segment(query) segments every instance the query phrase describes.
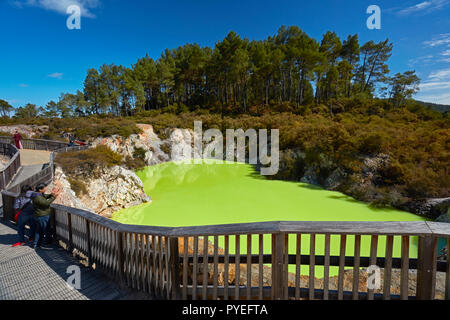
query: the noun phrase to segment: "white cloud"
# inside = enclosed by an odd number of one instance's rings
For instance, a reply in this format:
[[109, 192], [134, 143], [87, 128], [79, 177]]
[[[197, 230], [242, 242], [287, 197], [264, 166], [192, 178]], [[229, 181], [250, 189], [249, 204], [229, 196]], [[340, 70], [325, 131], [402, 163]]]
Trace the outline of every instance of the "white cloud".
[[429, 76], [429, 78], [434, 80], [435, 81], [450, 79], [450, 68], [446, 69], [439, 70], [432, 72]]
[[450, 56], [450, 49], [448, 50], [447, 50], [441, 53], [441, 55], [446, 56]]
[[410, 67], [412, 67], [418, 64], [427, 64], [432, 63], [435, 61], [433, 60], [434, 56], [432, 55], [428, 55], [424, 56], [421, 56], [416, 58], [410, 59], [408, 63]]
[[438, 70], [433, 72], [428, 76], [428, 80], [420, 84], [420, 90], [416, 98], [419, 100], [426, 101], [434, 103], [443, 104], [450, 104], [450, 68], [448, 69]]
[[420, 90], [423, 91], [439, 90], [444, 89], [450, 89], [450, 81], [448, 82], [429, 82], [421, 83], [420, 86]]
[[55, 11], [62, 14], [67, 14], [67, 8], [72, 5], [78, 5], [81, 10], [81, 15], [84, 17], [95, 18], [95, 15], [90, 11], [100, 6], [100, 0], [16, 0], [11, 3], [20, 8], [28, 6], [40, 7], [41, 8], [52, 11]]
[[399, 11], [400, 14], [407, 14], [422, 10], [429, 7], [432, 3], [431, 1], [427, 1], [420, 3], [402, 10]]
[[441, 34], [434, 37], [433, 38], [433, 39], [429, 41], [425, 41], [424, 43], [426, 46], [433, 47], [443, 45], [449, 45], [450, 43], [450, 33], [444, 33], [446, 34]]
[[450, 105], [450, 93], [446, 92], [445, 93], [441, 93], [426, 95], [418, 95], [416, 98], [419, 100], [425, 101], [433, 103], [441, 104], [445, 104]]
[[449, 4], [450, 4], [450, 0], [431, 0], [429, 1], [425, 1], [398, 11], [398, 14], [403, 15], [407, 15], [420, 12], [427, 13], [437, 10], [438, 10]]
[[30, 86], [27, 84], [22, 84], [24, 83], [20, 84], [19, 83], [19, 87], [26, 88]]
[[48, 77], [59, 79], [62, 79], [63, 73], [59, 73], [57, 72], [55, 73], [49, 74]]

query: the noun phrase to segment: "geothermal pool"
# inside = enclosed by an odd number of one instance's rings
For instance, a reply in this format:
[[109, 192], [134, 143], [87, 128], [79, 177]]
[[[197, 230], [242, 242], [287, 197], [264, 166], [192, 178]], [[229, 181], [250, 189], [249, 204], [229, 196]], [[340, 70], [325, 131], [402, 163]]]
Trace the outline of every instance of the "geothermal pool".
[[[251, 165], [231, 162], [211, 164], [195, 164], [183, 162], [167, 162], [136, 172], [143, 182], [146, 193], [152, 197], [152, 202], [120, 211], [113, 215], [113, 220], [128, 224], [162, 226], [188, 226], [272, 221], [421, 221], [425, 219], [407, 212], [391, 209], [374, 209], [343, 194], [322, 189], [308, 184], [292, 182], [268, 180], [256, 173]], [[361, 240], [361, 256], [370, 256], [370, 236], [363, 236]], [[331, 255], [339, 255], [339, 236], [331, 236]], [[316, 236], [316, 255], [322, 255], [324, 251], [324, 236]], [[302, 254], [309, 254], [309, 236], [302, 236]], [[394, 238], [394, 256], [400, 256], [401, 244], [400, 236]], [[410, 257], [417, 257], [417, 239], [411, 237]], [[346, 255], [353, 255], [353, 237], [347, 236]], [[268, 234], [264, 239], [264, 252], [271, 253], [271, 238]], [[385, 249], [385, 237], [379, 237], [378, 254], [383, 256]], [[289, 239], [289, 253], [295, 254], [296, 239], [294, 234]], [[259, 249], [257, 235], [252, 240], [252, 250], [256, 255]], [[246, 236], [241, 236], [241, 253], [246, 254]], [[324, 267], [316, 267], [316, 277], [322, 277]], [[230, 237], [230, 253], [234, 253], [234, 237]], [[330, 276], [337, 275], [337, 267], [330, 267]], [[308, 266], [302, 266], [301, 274], [308, 274]], [[223, 237], [219, 237], [219, 246], [223, 245]], [[295, 272], [294, 264], [289, 270]]]

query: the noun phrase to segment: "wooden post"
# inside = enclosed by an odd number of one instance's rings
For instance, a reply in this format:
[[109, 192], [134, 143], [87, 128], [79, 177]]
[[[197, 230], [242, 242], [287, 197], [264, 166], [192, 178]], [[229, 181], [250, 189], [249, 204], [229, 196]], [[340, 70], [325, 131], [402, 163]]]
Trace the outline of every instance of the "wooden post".
[[419, 236], [418, 252], [417, 275], [417, 287], [416, 296], [418, 300], [433, 300], [435, 293], [435, 289], [437, 258], [437, 238], [430, 236]]
[[71, 214], [67, 212], [68, 226], [68, 234], [69, 232], [68, 239], [69, 243], [68, 244], [68, 249], [71, 253], [72, 252], [73, 246], [72, 231], [72, 227]]
[[283, 279], [285, 279], [284, 275], [285, 243], [285, 233], [278, 233], [276, 234], [272, 234], [272, 300], [280, 300], [284, 298], [284, 288]]
[[8, 219], [9, 213], [7, 212], [8, 206], [5, 206], [5, 204], [7, 200], [8, 197], [2, 193], [3, 212], [3, 219], [5, 222], [9, 220]]
[[88, 266], [91, 267], [92, 265], [92, 255], [91, 246], [90, 231], [90, 227], [89, 220], [87, 219], [85, 219], [86, 227], [86, 232], [88, 257]]
[[49, 230], [48, 234], [52, 242], [54, 242], [56, 245], [58, 242], [57, 238], [56, 223], [56, 212], [54, 208], [51, 208], [50, 220], [49, 221], [49, 226], [48, 230]]
[[447, 262], [446, 271], [446, 276], [445, 295], [445, 300], [450, 300], [450, 238], [448, 238], [447, 241], [447, 251], [446, 264]]
[[124, 272], [124, 268], [123, 270], [124, 265], [123, 252], [123, 248], [122, 233], [117, 231], [116, 234], [117, 251], [118, 265], [118, 275], [120, 284], [123, 286], [125, 285]]
[[[171, 298], [174, 300], [178, 300], [181, 298], [180, 283], [180, 278], [179, 273], [180, 269], [179, 264], [179, 253], [178, 238], [176, 237], [174, 238], [168, 238], [169, 243], [170, 247], [169, 246], [170, 251], [169, 262], [171, 286], [170, 291], [171, 289]], [[187, 244], [184, 245], [187, 246]]]

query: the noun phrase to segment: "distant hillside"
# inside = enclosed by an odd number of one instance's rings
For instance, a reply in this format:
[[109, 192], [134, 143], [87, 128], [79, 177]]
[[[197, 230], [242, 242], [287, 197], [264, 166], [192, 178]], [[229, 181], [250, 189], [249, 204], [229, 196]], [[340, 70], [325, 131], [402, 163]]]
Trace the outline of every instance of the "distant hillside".
[[450, 105], [435, 104], [433, 103], [426, 102], [415, 100], [419, 103], [420, 103], [425, 106], [437, 111], [444, 113], [450, 111]]

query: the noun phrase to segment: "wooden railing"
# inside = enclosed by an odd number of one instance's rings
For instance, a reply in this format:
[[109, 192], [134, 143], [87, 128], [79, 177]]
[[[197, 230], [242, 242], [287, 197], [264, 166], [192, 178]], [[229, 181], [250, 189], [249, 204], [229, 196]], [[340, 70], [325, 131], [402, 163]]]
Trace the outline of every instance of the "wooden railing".
[[[40, 139], [21, 139], [22, 145], [24, 149], [39, 150], [44, 150], [51, 151], [66, 147], [68, 145], [66, 142]], [[11, 144], [13, 144], [13, 137], [4, 136], [0, 136], [0, 143]]]
[[[122, 224], [90, 212], [60, 205], [52, 204], [52, 227], [54, 235], [63, 247], [87, 261], [87, 265], [101, 270], [119, 283], [161, 299], [324, 299], [368, 299], [415, 299], [428, 300], [436, 298], [437, 277], [444, 293], [443, 299], [450, 300], [450, 266], [448, 252], [445, 260], [437, 261], [437, 249], [438, 239], [445, 239], [446, 246], [450, 249], [450, 224], [431, 222], [272, 222], [186, 227], [159, 227]], [[364, 286], [363, 267], [376, 266], [382, 269], [381, 288], [369, 289]], [[5, 190], [2, 194], [5, 216], [11, 217], [12, 205], [18, 194]], [[401, 244], [400, 253], [395, 255], [394, 244], [398, 240]], [[362, 254], [363, 248], [370, 248], [370, 254]], [[395, 284], [394, 272], [399, 275], [399, 283]], [[314, 276], [320, 271], [324, 274], [319, 277]]]
[[9, 143], [5, 143], [0, 141], [0, 154], [6, 156], [10, 158], [10, 160], [0, 172], [0, 190], [5, 190], [14, 177], [17, 173], [21, 165], [20, 158], [20, 153], [18, 149], [13, 145]]
[[[87, 261], [88, 265], [100, 269], [112, 278], [124, 285], [146, 293], [155, 298], [170, 299], [336, 299], [374, 300], [381, 299], [420, 299], [427, 300], [435, 298], [437, 273], [444, 288], [445, 299], [450, 299], [450, 273], [448, 259], [438, 262], [436, 249], [438, 238], [445, 238], [446, 244], [450, 246], [450, 224], [427, 222], [273, 222], [187, 227], [158, 227], [121, 224], [91, 212], [54, 204], [54, 231], [57, 239], [72, 253], [77, 253]], [[377, 266], [383, 270], [380, 290], [361, 289], [361, 285], [367, 279], [360, 276], [368, 266]], [[399, 292], [394, 292], [394, 270], [400, 275]], [[334, 241], [339, 241], [339, 255], [332, 255], [330, 248]], [[398, 238], [401, 243], [401, 252], [397, 257], [393, 253], [393, 247]], [[361, 255], [362, 243], [370, 246], [370, 254], [366, 256]], [[330, 277], [332, 267], [338, 270], [336, 277]], [[324, 246], [324, 251], [319, 253], [319, 238]], [[320, 269], [324, 272], [320, 280], [315, 275]], [[416, 240], [418, 244], [417, 251], [411, 250]], [[302, 270], [301, 266], [306, 266], [308, 271]], [[3, 193], [4, 200], [10, 195]], [[386, 242], [382, 249], [379, 244]], [[348, 288], [349, 280], [353, 284]], [[411, 293], [411, 287], [417, 288]]]

